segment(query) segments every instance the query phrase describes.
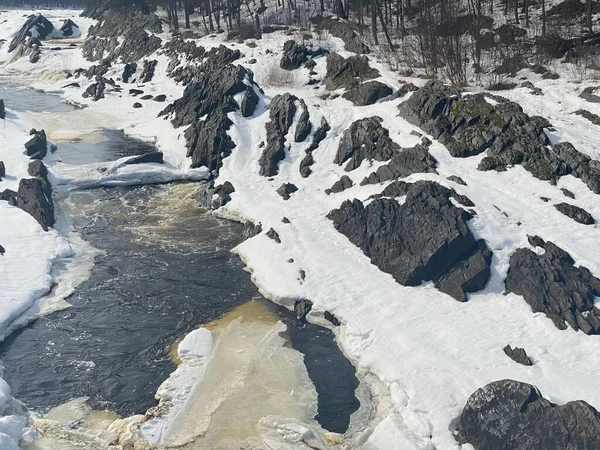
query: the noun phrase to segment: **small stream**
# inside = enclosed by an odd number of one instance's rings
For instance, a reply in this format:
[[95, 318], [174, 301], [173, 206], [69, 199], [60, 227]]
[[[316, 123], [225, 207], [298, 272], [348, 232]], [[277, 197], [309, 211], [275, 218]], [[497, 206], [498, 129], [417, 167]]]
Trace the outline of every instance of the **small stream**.
[[[241, 224], [217, 219], [196, 205], [196, 184], [170, 184], [132, 187], [115, 187], [75, 191], [56, 201], [83, 239], [100, 251], [88, 280], [82, 283], [68, 300], [72, 307], [43, 317], [11, 335], [0, 347], [0, 357], [6, 368], [4, 376], [14, 395], [31, 409], [43, 413], [74, 398], [89, 397], [88, 404], [96, 410], [111, 410], [122, 416], [141, 414], [157, 403], [154, 396], [158, 387], [176, 367], [170, 355], [173, 344], [191, 330], [220, 318], [235, 308], [253, 299], [259, 299], [288, 326], [285, 336], [290, 346], [303, 354], [305, 366], [318, 394], [318, 421], [325, 430], [343, 433], [347, 429], [351, 414], [360, 407], [354, 393], [358, 385], [353, 368], [340, 351], [330, 330], [310, 324], [299, 324], [290, 312], [262, 299], [241, 262], [230, 250], [243, 240]], [[126, 137], [120, 130], [96, 129], [83, 140], [65, 137], [58, 142], [57, 156], [66, 164], [89, 164], [152, 151], [152, 145]], [[65, 124], [78, 113], [74, 107], [61, 103], [59, 97], [28, 90], [17, 89], [0, 76], [0, 96], [9, 108], [37, 114], [63, 114]]]

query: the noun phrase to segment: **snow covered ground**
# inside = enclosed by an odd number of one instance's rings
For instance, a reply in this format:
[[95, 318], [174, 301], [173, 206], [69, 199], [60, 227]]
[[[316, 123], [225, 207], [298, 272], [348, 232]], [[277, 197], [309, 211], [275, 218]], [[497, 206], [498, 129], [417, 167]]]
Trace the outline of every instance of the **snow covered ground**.
[[[247, 119], [236, 113], [229, 114], [235, 125], [229, 133], [237, 145], [219, 173], [218, 184], [228, 180], [236, 187], [231, 202], [217, 212], [222, 216], [261, 223], [263, 230], [275, 229], [281, 238], [281, 245], [259, 233], [236, 248], [265, 297], [291, 308], [296, 299], [307, 298], [315, 304], [308, 320], [321, 321], [322, 312], [331, 311], [343, 324], [335, 330], [342, 349], [357, 367], [360, 378], [374, 389], [373, 428], [349, 432], [345, 445], [370, 449], [448, 450], [461, 448], [452, 436], [456, 421], [469, 395], [491, 381], [508, 378], [535, 384], [550, 401], [561, 403], [581, 398], [600, 410], [600, 338], [568, 329], [560, 332], [544, 314], [534, 314], [520, 295], [502, 295], [509, 258], [517, 248], [528, 247], [527, 235], [539, 235], [568, 251], [577, 262], [600, 277], [600, 227], [581, 225], [558, 213], [552, 205], [566, 200], [559, 188], [566, 187], [577, 196], [571, 203], [582, 206], [600, 221], [600, 201], [581, 181], [570, 176], [561, 178], [556, 187], [536, 179], [519, 166], [502, 173], [477, 171], [477, 165], [484, 155], [464, 159], [454, 158], [436, 140], [429, 150], [438, 162], [438, 174], [413, 174], [407, 180], [430, 179], [454, 189], [474, 201], [477, 215], [469, 224], [476, 237], [485, 239], [494, 253], [492, 277], [485, 290], [469, 296], [469, 302], [459, 303], [434, 288], [430, 282], [418, 287], [403, 287], [372, 264], [325, 216], [347, 199], [365, 200], [385, 185], [359, 186], [359, 182], [377, 166], [368, 162], [349, 174], [333, 163], [342, 132], [356, 119], [378, 115], [394, 140], [405, 148], [421, 141], [410, 132], [419, 130], [398, 116], [399, 99], [356, 108], [343, 98], [322, 98], [326, 88], [307, 86], [308, 70], [303, 68], [289, 73], [279, 69], [280, 49], [290, 36], [273, 32], [251, 46], [228, 43], [244, 54], [239, 62], [254, 71], [256, 82], [266, 91], [255, 114]], [[125, 94], [111, 94], [96, 103], [80, 97], [88, 82], [81, 78], [81, 88], [64, 88], [66, 71], [89, 66], [78, 49], [54, 52], [45, 49], [37, 66], [24, 59], [8, 64], [4, 70], [20, 73], [38, 88], [60, 93], [69, 101], [86, 106], [93, 115], [105, 118], [131, 135], [152, 140], [165, 155], [167, 167], [179, 176], [200, 177], [207, 172], [188, 171], [183, 129], [174, 130], [166, 119], [156, 117], [166, 104], [146, 101], [141, 109], [133, 109], [134, 98]], [[0, 278], [0, 292], [17, 295], [24, 285], [29, 287], [10, 316], [19, 315], [51, 285], [50, 261], [68, 255], [68, 245], [57, 232], [43, 233], [25, 213], [15, 215], [12, 207], [10, 215], [0, 210], [0, 243], [8, 250], [0, 264], [4, 264], [14, 242], [20, 259], [4, 269], [16, 271]], [[301, 178], [298, 169], [308, 143], [293, 143], [273, 180], [258, 175], [259, 143], [265, 140], [266, 105], [278, 93], [289, 92], [306, 101], [314, 129], [324, 115], [332, 128], [316, 152], [312, 176]], [[526, 87], [499, 93], [521, 104], [527, 113], [546, 116], [557, 129], [550, 136], [555, 141], [567, 140], [592, 157], [597, 158], [600, 128], [572, 113], [580, 107], [600, 115], [600, 106], [576, 97], [589, 83], [574, 84], [564, 76], [558, 80], [543, 80], [527, 70], [518, 75], [525, 76], [544, 91], [544, 96], [533, 96]], [[155, 78], [144, 86], [146, 94], [166, 94], [169, 102], [180, 97], [184, 89], [166, 76], [167, 59], [159, 54]], [[80, 183], [98, 183], [89, 175], [95, 171], [49, 163], [58, 184], [68, 188]], [[506, 344], [524, 347], [535, 364], [531, 367], [518, 366], [501, 351]], [[8, 148], [22, 148], [25, 127], [13, 116], [5, 125], [13, 147], [2, 144], [2, 153]], [[328, 196], [323, 192], [343, 175], [349, 175], [355, 183], [353, 188]], [[370, 63], [382, 73], [381, 81], [396, 89], [400, 84], [397, 75], [375, 60]], [[2, 33], [20, 28], [23, 12], [0, 12], [0, 20], [9, 20]], [[300, 189], [286, 202], [275, 191], [284, 182], [292, 182]], [[124, 179], [142, 181], [149, 173], [147, 167], [129, 167]], [[339, 40], [328, 38], [317, 43], [348, 57]], [[18, 177], [26, 176], [27, 157], [13, 155]], [[222, 43], [220, 35], [195, 40], [207, 49]], [[317, 59], [317, 79], [325, 75], [325, 58]], [[467, 187], [446, 180], [448, 175], [460, 175]], [[17, 271], [20, 260], [38, 271]], [[91, 21], [77, 18], [84, 35]], [[0, 189], [11, 186], [17, 179], [0, 182]], [[301, 269], [307, 274], [303, 281], [299, 275]], [[117, 69], [108, 76], [121, 75]]]

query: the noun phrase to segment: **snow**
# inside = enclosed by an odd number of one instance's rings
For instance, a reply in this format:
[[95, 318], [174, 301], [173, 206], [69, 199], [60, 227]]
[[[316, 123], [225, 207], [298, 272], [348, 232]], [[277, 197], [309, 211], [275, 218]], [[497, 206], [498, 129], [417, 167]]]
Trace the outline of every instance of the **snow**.
[[[309, 71], [302, 68], [290, 74], [280, 72], [278, 50], [290, 36], [272, 32], [253, 47], [228, 43], [242, 50], [240, 65], [257, 58], [251, 68], [259, 85], [265, 90], [255, 114], [250, 119], [233, 112], [230, 134], [237, 146], [222, 167], [218, 182], [230, 181], [236, 187], [230, 203], [217, 212], [220, 216], [262, 223], [263, 230], [275, 229], [283, 242], [278, 244], [261, 233], [235, 248], [263, 295], [290, 308], [296, 299], [309, 298], [314, 304], [309, 320], [329, 310], [343, 323], [334, 330], [343, 351], [355, 365], [363, 385], [371, 388], [374, 412], [367, 429], [350, 430], [346, 439], [367, 450], [408, 449], [459, 450], [452, 432], [466, 399], [477, 389], [494, 380], [510, 378], [534, 384], [554, 403], [583, 399], [600, 410], [600, 338], [569, 330], [560, 331], [544, 314], [534, 314], [521, 296], [503, 293], [509, 258], [520, 247], [530, 248], [526, 236], [535, 234], [552, 241], [569, 252], [578, 264], [589, 268], [595, 276], [600, 276], [598, 252], [599, 225], [584, 226], [558, 213], [552, 205], [564, 201], [583, 207], [600, 221], [600, 201], [581, 181], [570, 176], [561, 178], [556, 186], [536, 179], [519, 166], [501, 173], [477, 171], [477, 164], [485, 155], [465, 159], [453, 158], [437, 140], [429, 150], [439, 163], [438, 174], [414, 174], [406, 180], [432, 179], [469, 197], [476, 205], [477, 216], [468, 223], [477, 238], [484, 238], [494, 253], [492, 277], [485, 290], [469, 295], [468, 303], [459, 303], [426, 283], [418, 287], [403, 287], [371, 264], [368, 258], [333, 227], [326, 214], [347, 199], [365, 200], [386, 185], [358, 186], [359, 182], [380, 165], [367, 162], [349, 174], [332, 163], [343, 131], [356, 119], [379, 115], [393, 140], [407, 148], [421, 141], [410, 132], [419, 130], [397, 116], [398, 99], [357, 108], [341, 97], [323, 99], [324, 87], [305, 86]], [[61, 89], [64, 71], [89, 66], [78, 50], [42, 54], [41, 62], [34, 66], [25, 58], [7, 65], [6, 70], [28, 75], [37, 88], [61, 92], [65, 99], [86, 106], [87, 119], [97, 118], [134, 136], [152, 140], [165, 155], [166, 165], [124, 166], [122, 160], [110, 164], [71, 167], [58, 161], [48, 161], [59, 190], [106, 185], [207, 178], [206, 169], [189, 169], [182, 129], [173, 129], [168, 121], [156, 115], [167, 105], [149, 101], [139, 111], [132, 108], [134, 97], [109, 93], [107, 99], [96, 102], [80, 97], [89, 82], [81, 79], [81, 89]], [[49, 267], [54, 259], [68, 255], [69, 246], [55, 230], [44, 234], [26, 214], [0, 203], [0, 243], [8, 250], [0, 264], [10, 261], [0, 279], [0, 292], [14, 292], [20, 300], [2, 300], [4, 319], [19, 316], [53, 282]], [[273, 180], [258, 175], [259, 143], [265, 139], [264, 124], [269, 120], [266, 106], [277, 93], [290, 92], [307, 103], [314, 131], [324, 115], [332, 128], [314, 155], [313, 175], [301, 179], [297, 168], [310, 142], [292, 143]], [[600, 107], [577, 97], [587, 83], [575, 84], [564, 78], [546, 81], [527, 71], [521, 73], [544, 91], [544, 96], [533, 96], [524, 87], [497, 93], [521, 104], [526, 113], [546, 116], [556, 129], [548, 132], [554, 142], [567, 140], [596, 160], [600, 128], [572, 113], [580, 107], [600, 115]], [[211, 349], [211, 331], [200, 329], [190, 333], [178, 348], [183, 363], [156, 395], [184, 404], [193, 384], [198, 382]], [[0, 182], [0, 188], [15, 186], [19, 177], [26, 176], [27, 159], [9, 148], [21, 148], [26, 127], [12, 114], [0, 136], [12, 145], [0, 143], [7, 167], [13, 167], [17, 178]], [[166, 76], [167, 58], [156, 54], [158, 64], [154, 80], [143, 87], [146, 94], [166, 94], [169, 102], [181, 96], [183, 89]], [[260, 425], [269, 425], [274, 444], [309, 437], [302, 424], [264, 417]], [[501, 351], [506, 344], [525, 348], [535, 364], [530, 367], [517, 365]], [[327, 196], [323, 192], [343, 175], [349, 175], [356, 185], [344, 192]], [[398, 89], [397, 75], [376, 59], [371, 61], [387, 84]], [[156, 443], [157, 430], [173, 415], [147, 421], [144, 435]], [[300, 188], [285, 202], [275, 190], [287, 181]], [[205, 37], [196, 41], [207, 48], [221, 44], [220, 37]], [[340, 40], [332, 38], [317, 43], [333, 50], [341, 48]], [[448, 175], [458, 175], [467, 183], [466, 187], [446, 180]], [[318, 57], [316, 71], [321, 78], [325, 72], [325, 60]], [[18, 30], [20, 17], [10, 12], [5, 15]], [[576, 200], [564, 198], [562, 186], [575, 193]], [[77, 18], [84, 34], [91, 21]], [[0, 32], [0, 38], [10, 34], [6, 26]], [[326, 446], [317, 435], [313, 444]], [[306, 271], [306, 279], [300, 280], [299, 271]], [[17, 262], [28, 271], [17, 270]], [[291, 224], [280, 222], [285, 215]], [[540, 197], [551, 198], [547, 204]]]

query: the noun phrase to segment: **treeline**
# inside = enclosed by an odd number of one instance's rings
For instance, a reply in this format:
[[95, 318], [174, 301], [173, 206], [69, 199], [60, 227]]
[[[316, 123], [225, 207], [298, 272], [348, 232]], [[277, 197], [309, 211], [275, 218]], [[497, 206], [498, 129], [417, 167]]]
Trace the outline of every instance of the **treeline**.
[[0, 7], [11, 7], [28, 9], [47, 8], [83, 8], [85, 0], [2, 0], [0, 3]]

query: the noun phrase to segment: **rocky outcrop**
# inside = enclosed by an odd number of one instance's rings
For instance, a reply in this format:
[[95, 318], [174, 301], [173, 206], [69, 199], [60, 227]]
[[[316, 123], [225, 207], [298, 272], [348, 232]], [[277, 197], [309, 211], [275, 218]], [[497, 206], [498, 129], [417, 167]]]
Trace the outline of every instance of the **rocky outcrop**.
[[124, 162], [124, 164], [132, 165], [133, 164], [151, 163], [162, 164], [163, 162], [163, 152], [151, 152], [141, 155], [132, 157]]
[[345, 167], [345, 171], [350, 171], [359, 167], [364, 160], [388, 161], [400, 150], [400, 146], [393, 141], [389, 136], [389, 131], [381, 126], [382, 119], [376, 116], [355, 121], [343, 134], [334, 161], [336, 164], [341, 165], [348, 160], [348, 162]]
[[179, 83], [186, 85], [192, 82], [204, 78], [207, 72], [220, 68], [232, 63], [241, 57], [240, 51], [231, 49], [223, 45], [218, 46], [205, 53], [197, 51], [203, 55], [197, 59], [201, 63], [195, 65], [189, 64], [178, 65], [176, 68], [169, 72], [169, 76]]
[[156, 67], [158, 60], [143, 60], [143, 66], [142, 71], [139, 78], [139, 83], [145, 83], [149, 82], [153, 79]]
[[36, 38], [38, 41], [47, 38], [54, 30], [54, 25], [46, 18], [41, 13], [36, 15], [30, 15], [25, 23], [13, 38], [9, 45], [8, 52], [10, 53], [17, 49], [20, 46], [25, 46], [30, 38]]
[[249, 117], [253, 115], [259, 102], [259, 98], [255, 91], [253, 87], [247, 86], [240, 106], [240, 110], [243, 117]]
[[[200, 184], [197, 195], [197, 200], [200, 205], [212, 209], [217, 209], [225, 205], [231, 201], [231, 194], [235, 192], [233, 185], [228, 181], [227, 181], [221, 185], [215, 186], [214, 181], [204, 183]], [[261, 233], [259, 232], [255, 234]]]
[[137, 64], [136, 62], [133, 62], [125, 64], [123, 71], [122, 78], [121, 78], [124, 83], [129, 83], [131, 79], [131, 81], [136, 81], [131, 78], [135, 75], [135, 74], [137, 70]]
[[380, 167], [361, 182], [361, 185], [374, 184], [399, 178], [403, 178], [415, 173], [436, 173], [435, 169], [437, 164], [436, 160], [430, 155], [428, 149], [420, 144], [412, 148], [402, 149], [394, 154], [388, 164]]
[[312, 129], [312, 125], [310, 119], [308, 108], [304, 100], [300, 100], [300, 104], [302, 111], [299, 118], [298, 123], [295, 130], [295, 142], [303, 142], [307, 138], [310, 133]]
[[325, 193], [328, 195], [332, 193], [338, 193], [343, 191], [353, 186], [353, 181], [346, 175], [344, 175], [337, 181], [333, 184], [331, 188], [325, 190]]
[[276, 95], [269, 104], [270, 120], [266, 125], [267, 143], [259, 160], [260, 170], [260, 175], [269, 177], [277, 174], [279, 170], [278, 166], [280, 161], [285, 158], [285, 138], [292, 124], [296, 111], [296, 107], [295, 102], [299, 99], [288, 93]]
[[5, 119], [6, 117], [6, 113], [4, 101], [3, 99], [0, 99], [0, 119]]
[[571, 218], [577, 222], [586, 225], [590, 225], [595, 223], [594, 218], [585, 210], [581, 208], [571, 204], [562, 202], [564, 203], [555, 204], [554, 206], [558, 211], [567, 216]]
[[82, 97], [87, 98], [91, 98], [94, 102], [104, 98], [104, 93], [106, 88], [106, 84], [103, 78], [94, 83], [90, 84], [86, 89], [82, 95]]
[[48, 147], [47, 142], [46, 134], [44, 130], [39, 131], [32, 129], [30, 133], [33, 137], [25, 143], [26, 154], [33, 159], [42, 159], [46, 156]]
[[306, 317], [312, 309], [313, 304], [311, 300], [303, 299], [301, 300], [297, 300], [294, 305], [294, 312], [298, 321], [306, 321]]
[[580, 400], [569, 402], [563, 405], [556, 405], [545, 399], [535, 386], [512, 380], [502, 380], [493, 382], [474, 392], [468, 400], [459, 418], [457, 441], [461, 444], [469, 443], [477, 450], [540, 450], [593, 449], [600, 448], [600, 413], [588, 403]]
[[600, 310], [594, 307], [595, 298], [600, 296], [600, 279], [594, 277], [588, 269], [582, 266], [575, 267], [575, 262], [569, 254], [551, 242], [547, 242], [536, 236], [529, 239], [531, 246], [543, 248], [544, 254], [539, 254], [529, 249], [523, 248], [516, 251], [510, 258], [510, 264], [505, 283], [507, 292], [511, 292], [522, 296], [534, 312], [542, 312], [548, 316], [558, 329], [565, 329], [569, 326], [576, 330], [580, 330], [587, 334], [600, 334]]
[[341, 88], [352, 89], [360, 83], [380, 76], [379, 72], [369, 66], [369, 59], [365, 56], [352, 56], [346, 59], [336, 53], [332, 53], [327, 56], [327, 73], [324, 81], [328, 90], [335, 90]]
[[283, 55], [280, 61], [280, 68], [287, 70], [292, 70], [300, 68], [304, 64], [316, 57], [323, 55], [326, 52], [321, 47], [315, 46], [310, 48], [293, 40], [288, 40], [283, 47]]
[[504, 353], [513, 360], [518, 363], [525, 366], [531, 366], [532, 363], [526, 352], [523, 348], [517, 347], [513, 348], [509, 345], [506, 345], [503, 349]]
[[297, 191], [298, 191], [298, 189], [294, 184], [290, 183], [284, 183], [277, 189], [277, 193], [285, 200], [289, 200], [291, 194]]
[[467, 184], [461, 177], [454, 175], [450, 175], [452, 176], [448, 176], [447, 179], [456, 183], [460, 185], [466, 186]]
[[313, 135], [312, 141], [309, 147], [306, 151], [306, 154], [300, 164], [299, 170], [302, 177], [305, 178], [309, 176], [312, 172], [311, 167], [314, 163], [314, 159], [312, 153], [318, 148], [321, 141], [325, 139], [330, 128], [330, 127], [325, 117], [322, 117], [320, 126]]
[[337, 318], [337, 317], [328, 311], [325, 311], [324, 316], [324, 318], [328, 321], [333, 325], [336, 326], [336, 327], [341, 325], [340, 321]]
[[409, 286], [417, 286], [424, 281], [433, 280], [439, 287], [459, 301], [464, 301], [466, 293], [485, 286], [490, 274], [490, 253], [485, 243], [476, 241], [466, 222], [473, 216], [466, 211], [454, 205], [449, 198], [456, 194], [451, 190], [433, 182], [420, 181], [413, 184], [400, 182], [406, 191], [406, 200], [401, 206], [396, 200], [388, 198], [377, 198], [366, 206], [358, 200], [344, 202], [339, 209], [331, 211], [328, 215], [336, 228], [365, 253], [377, 267], [393, 276], [398, 283]]
[[368, 81], [354, 87], [343, 94], [343, 98], [347, 99], [357, 106], [364, 106], [373, 104], [382, 98], [390, 96], [393, 92], [391, 88], [387, 85], [378, 81]]
[[67, 38], [72, 37], [77, 37], [81, 35], [80, 30], [76, 23], [74, 22], [70, 19], [66, 19], [60, 29], [61, 32], [63, 37]]
[[326, 17], [318, 16], [310, 20], [312, 20], [320, 29], [329, 31], [332, 35], [341, 39], [344, 43], [345, 50], [360, 54], [366, 54], [371, 52], [368, 46], [361, 37], [354, 29], [354, 25], [352, 23], [340, 20], [338, 21], [331, 17]]
[[[183, 96], [165, 108], [159, 115], [173, 115], [172, 124], [176, 127], [188, 126], [184, 134], [188, 151], [187, 156], [192, 158], [191, 168], [205, 166], [210, 170], [217, 173], [222, 164], [222, 160], [230, 154], [235, 145], [227, 133], [232, 123], [226, 114], [240, 109], [240, 105], [233, 99], [235, 95], [246, 91], [248, 87], [247, 82], [254, 90], [253, 74], [241, 66], [227, 64], [202, 73], [186, 87]], [[246, 112], [250, 112], [249, 107]]]
[[273, 240], [277, 243], [281, 243], [281, 240], [277, 232], [272, 228], [271, 228], [266, 232], [266, 236]]

